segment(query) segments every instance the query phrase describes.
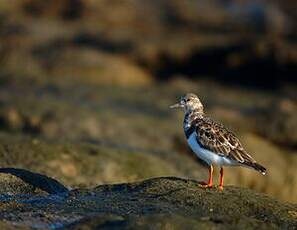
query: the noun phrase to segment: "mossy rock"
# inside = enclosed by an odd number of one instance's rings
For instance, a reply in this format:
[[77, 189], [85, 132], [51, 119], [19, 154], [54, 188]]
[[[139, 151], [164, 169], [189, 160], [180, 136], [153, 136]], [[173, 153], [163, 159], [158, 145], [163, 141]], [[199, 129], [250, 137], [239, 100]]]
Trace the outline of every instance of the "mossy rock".
[[217, 187], [210, 189], [201, 188], [196, 181], [181, 179], [173, 177], [161, 177], [133, 183], [101, 185], [92, 189], [77, 189], [66, 193], [51, 195], [12, 196], [8, 198], [2, 198], [2, 203], [5, 203], [5, 208], [0, 208], [0, 218], [14, 224], [21, 226], [31, 227], [36, 226], [44, 228], [65, 227], [76, 229], [90, 229], [101, 228], [110, 229], [119, 228], [128, 229], [147, 228], [154, 225], [156, 229], [161, 229], [165, 226], [171, 226], [177, 229], [195, 229], [199, 228], [208, 229], [280, 229], [296, 229], [297, 223], [297, 205], [282, 202], [251, 190], [227, 185], [222, 193]]
[[[36, 138], [25, 137], [21, 135], [11, 135], [0, 132], [0, 155], [1, 167], [14, 168], [20, 168], [47, 175], [60, 181], [72, 187], [86, 187], [93, 186], [104, 183], [113, 183], [130, 182], [151, 177], [164, 176], [181, 176], [186, 177], [191, 169], [193, 177], [197, 175], [196, 179], [202, 179], [202, 175], [207, 171], [201, 171], [201, 166], [193, 162], [185, 156], [178, 157], [171, 155], [169, 160], [170, 153], [153, 153], [143, 150], [129, 149], [124, 149], [116, 146], [100, 144], [96, 145], [84, 143], [77, 144], [68, 142], [68, 143], [51, 142]], [[14, 180], [12, 177], [10, 181], [12, 184]]]

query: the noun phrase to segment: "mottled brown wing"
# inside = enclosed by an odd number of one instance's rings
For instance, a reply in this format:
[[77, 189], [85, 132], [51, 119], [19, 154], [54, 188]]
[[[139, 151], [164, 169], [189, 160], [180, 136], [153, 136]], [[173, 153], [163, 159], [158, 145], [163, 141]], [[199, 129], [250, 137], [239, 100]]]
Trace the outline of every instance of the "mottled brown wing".
[[200, 145], [204, 148], [209, 150], [219, 155], [238, 162], [241, 163], [252, 163], [256, 161], [244, 150], [239, 140], [235, 135], [220, 124], [215, 122], [209, 118], [206, 118], [199, 121], [195, 124], [196, 126], [197, 140]]

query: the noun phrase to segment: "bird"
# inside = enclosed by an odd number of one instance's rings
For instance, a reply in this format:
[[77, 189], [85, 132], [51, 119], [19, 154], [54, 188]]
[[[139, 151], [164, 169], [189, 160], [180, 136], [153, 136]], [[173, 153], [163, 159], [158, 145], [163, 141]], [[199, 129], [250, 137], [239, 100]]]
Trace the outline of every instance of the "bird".
[[209, 166], [209, 176], [208, 181], [200, 185], [205, 188], [213, 188], [213, 177], [214, 165], [220, 167], [220, 171], [219, 190], [223, 191], [224, 180], [224, 166], [242, 166], [253, 169], [266, 176], [266, 168], [256, 162], [251, 156], [243, 147], [238, 137], [234, 133], [230, 131], [220, 123], [215, 121], [204, 113], [204, 108], [198, 96], [192, 93], [188, 93], [181, 97], [178, 103], [174, 104], [169, 108], [182, 108], [185, 114], [183, 124], [184, 131], [188, 144], [194, 153]]

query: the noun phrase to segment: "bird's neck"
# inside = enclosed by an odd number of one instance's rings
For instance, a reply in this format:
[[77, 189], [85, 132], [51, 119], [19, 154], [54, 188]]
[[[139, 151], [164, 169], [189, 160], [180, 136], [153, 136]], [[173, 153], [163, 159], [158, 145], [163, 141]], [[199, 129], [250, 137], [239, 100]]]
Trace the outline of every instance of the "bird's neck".
[[202, 119], [204, 117], [204, 113], [198, 110], [190, 110], [192, 111], [188, 111], [185, 113], [184, 122], [184, 129], [186, 130], [190, 128], [193, 122], [194, 121], [198, 119]]

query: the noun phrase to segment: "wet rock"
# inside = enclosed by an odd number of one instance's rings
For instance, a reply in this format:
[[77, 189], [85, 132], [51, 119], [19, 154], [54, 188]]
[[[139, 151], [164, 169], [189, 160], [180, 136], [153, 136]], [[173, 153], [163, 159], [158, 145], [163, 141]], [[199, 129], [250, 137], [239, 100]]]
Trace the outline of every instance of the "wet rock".
[[0, 219], [22, 226], [35, 226], [40, 228], [61, 227], [67, 226], [76, 229], [93, 229], [97, 227], [107, 227], [105, 228], [121, 227], [125, 229], [144, 227], [149, 223], [156, 225], [157, 230], [165, 226], [171, 226], [175, 224], [181, 227], [203, 227], [207, 229], [217, 228], [221, 229], [236, 228], [273, 228], [294, 229], [296, 222], [295, 214], [297, 210], [296, 205], [281, 202], [261, 194], [256, 193], [250, 190], [236, 187], [228, 186], [221, 193], [217, 188], [209, 189], [200, 188], [197, 182], [173, 177], [165, 177], [163, 178], [156, 178], [134, 183], [107, 185], [99, 186], [93, 189], [80, 189], [71, 191], [66, 195], [18, 196], [2, 197], [2, 203], [9, 207], [9, 212], [0, 207]]

